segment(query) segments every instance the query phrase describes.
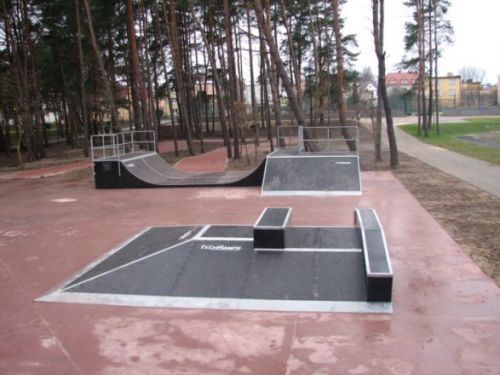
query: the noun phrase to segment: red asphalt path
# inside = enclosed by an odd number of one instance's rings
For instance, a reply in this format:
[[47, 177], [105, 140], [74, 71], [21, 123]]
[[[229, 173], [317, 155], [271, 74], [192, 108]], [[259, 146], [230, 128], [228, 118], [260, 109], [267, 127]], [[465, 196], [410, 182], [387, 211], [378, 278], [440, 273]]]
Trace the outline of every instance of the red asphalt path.
[[[95, 190], [91, 177], [65, 175], [41, 179], [0, 180], [0, 374], [280, 374], [500, 374], [500, 291], [436, 222], [389, 172], [366, 172], [362, 174], [364, 191], [361, 197], [261, 197], [259, 188]], [[291, 313], [141, 308], [32, 302], [37, 298], [110, 249], [147, 226], [214, 223], [252, 224], [265, 206], [293, 206], [294, 225], [352, 225], [353, 207], [372, 207], [376, 209], [384, 226], [394, 269], [394, 313], [389, 315], [309, 313]]]
[[226, 148], [222, 147], [205, 153], [193, 156], [181, 160], [174, 166], [177, 168], [186, 172], [221, 172], [225, 169], [227, 162], [227, 153]]

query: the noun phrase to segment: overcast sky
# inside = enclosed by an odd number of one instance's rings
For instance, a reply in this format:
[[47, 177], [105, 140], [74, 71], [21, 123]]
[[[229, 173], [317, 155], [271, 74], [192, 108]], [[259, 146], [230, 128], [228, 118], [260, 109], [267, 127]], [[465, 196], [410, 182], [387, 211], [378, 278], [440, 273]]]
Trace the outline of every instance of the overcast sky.
[[[496, 83], [500, 72], [500, 0], [451, 0], [451, 5], [448, 16], [455, 30], [454, 43], [445, 47], [440, 62], [439, 74], [444, 75], [449, 72], [456, 73], [464, 66], [473, 66], [486, 71], [485, 82]], [[359, 70], [367, 66], [371, 67], [374, 74], [376, 74], [376, 61], [372, 36], [371, 0], [348, 0], [344, 6], [342, 14], [346, 19], [346, 32], [356, 34], [358, 41], [360, 54], [355, 66]], [[395, 65], [400, 62], [404, 52], [403, 40], [404, 34], [404, 23], [410, 19], [411, 11], [403, 5], [403, 0], [385, 0], [386, 12], [385, 47], [387, 53], [387, 71], [396, 71]]]

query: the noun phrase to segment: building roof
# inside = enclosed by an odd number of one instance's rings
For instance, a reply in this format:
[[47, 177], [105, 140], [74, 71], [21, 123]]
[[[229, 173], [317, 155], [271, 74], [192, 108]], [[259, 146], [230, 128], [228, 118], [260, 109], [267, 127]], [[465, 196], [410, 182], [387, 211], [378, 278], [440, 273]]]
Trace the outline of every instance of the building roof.
[[[391, 72], [386, 74], [386, 82], [388, 86], [393, 85], [407, 85], [418, 79], [418, 74], [410, 72]], [[394, 81], [398, 82], [396, 83], [390, 83]], [[407, 81], [406, 83], [402, 83], [402, 81]]]

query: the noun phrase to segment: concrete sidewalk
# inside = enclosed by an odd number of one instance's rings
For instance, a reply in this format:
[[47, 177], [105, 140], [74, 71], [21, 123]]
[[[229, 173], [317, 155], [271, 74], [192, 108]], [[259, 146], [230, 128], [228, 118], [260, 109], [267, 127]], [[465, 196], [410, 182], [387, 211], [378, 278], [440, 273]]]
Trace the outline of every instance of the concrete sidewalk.
[[[404, 118], [395, 118], [395, 131], [399, 151], [403, 152], [428, 164], [473, 185], [500, 198], [500, 167], [484, 161], [463, 155], [446, 149], [431, 145], [422, 142], [398, 128], [399, 125], [408, 124], [417, 122], [416, 117], [408, 117]], [[452, 117], [454, 118], [440, 118], [441, 123], [452, 122], [460, 122], [465, 121], [464, 118]], [[383, 132], [383, 146], [387, 148], [387, 137], [385, 132]]]

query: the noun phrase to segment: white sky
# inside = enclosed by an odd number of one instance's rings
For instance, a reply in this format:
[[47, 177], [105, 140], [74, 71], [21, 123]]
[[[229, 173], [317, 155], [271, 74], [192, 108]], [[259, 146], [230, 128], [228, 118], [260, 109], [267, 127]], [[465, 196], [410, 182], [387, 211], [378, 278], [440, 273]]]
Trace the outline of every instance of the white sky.
[[[457, 74], [463, 66], [473, 66], [486, 71], [485, 82], [496, 83], [500, 72], [500, 0], [451, 0], [451, 6], [447, 17], [451, 22], [455, 31], [454, 41], [452, 45], [445, 46], [440, 60], [439, 75], [445, 75], [448, 71]], [[343, 7], [342, 15], [346, 18], [346, 32], [356, 34], [358, 41], [360, 54], [355, 65], [358, 71], [367, 66], [372, 67], [372, 72], [376, 75], [376, 60], [372, 35], [371, 0], [348, 0]], [[403, 5], [403, 0], [385, 0], [385, 6], [386, 20], [385, 33], [386, 67], [388, 72], [396, 70], [395, 65], [400, 62], [404, 53], [404, 23], [411, 18], [411, 10]]]

